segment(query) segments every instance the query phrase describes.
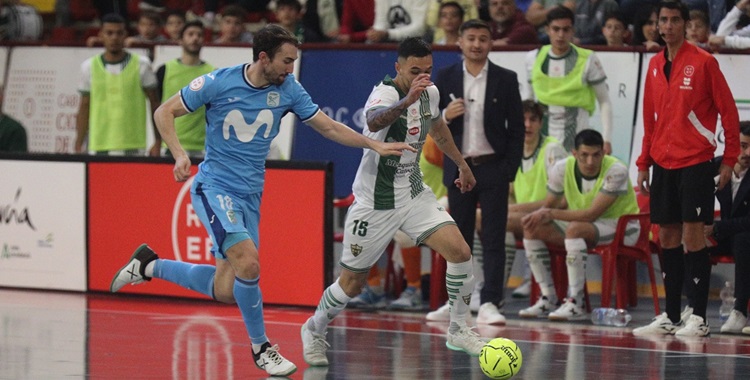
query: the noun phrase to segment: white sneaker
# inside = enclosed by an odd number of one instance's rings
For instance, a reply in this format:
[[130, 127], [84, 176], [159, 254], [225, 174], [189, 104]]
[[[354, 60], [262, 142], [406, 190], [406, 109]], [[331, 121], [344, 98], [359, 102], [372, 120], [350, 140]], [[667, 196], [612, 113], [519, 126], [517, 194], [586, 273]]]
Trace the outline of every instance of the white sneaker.
[[[427, 321], [440, 322], [450, 322], [450, 305], [448, 301], [445, 304], [436, 310], [427, 313], [425, 318]], [[466, 317], [467, 322], [471, 320], [471, 315], [469, 312]]]
[[703, 318], [699, 316], [692, 314], [689, 318], [685, 324], [685, 326], [675, 332], [675, 336], [692, 337], [704, 337], [709, 335], [710, 331], [709, 327], [705, 322]]
[[388, 309], [401, 310], [422, 310], [423, 306], [423, 303], [421, 290], [414, 287], [409, 286], [402, 292], [398, 299], [395, 300], [388, 305]]
[[534, 305], [519, 311], [519, 316], [523, 318], [535, 318], [545, 316], [549, 314], [552, 310], [555, 304], [555, 303], [550, 301], [546, 296], [541, 296]]
[[484, 282], [476, 282], [473, 291], [471, 295], [470, 303], [469, 307], [471, 312], [477, 313], [481, 305], [481, 290], [483, 286]]
[[308, 329], [308, 325], [313, 317], [311, 317], [301, 326], [301, 335], [303, 346], [303, 357], [306, 363], [312, 366], [328, 366], [329, 363], [326, 354], [327, 350], [330, 346], [326, 340], [325, 335], [313, 332]]
[[463, 323], [459, 328], [459, 330], [454, 333], [447, 332], [447, 338], [446, 345], [449, 349], [457, 351], [462, 351], [472, 356], [476, 356], [478, 357], [485, 343], [476, 332]]
[[669, 319], [666, 312], [665, 312], [653, 318], [652, 322], [648, 325], [636, 328], [632, 331], [635, 336], [662, 335], [672, 335], [683, 326], [683, 322], [681, 321], [675, 324]]
[[110, 291], [114, 293], [121, 289], [125, 285], [130, 284], [134, 285], [139, 284], [145, 281], [150, 281], [152, 278], [145, 275], [145, 267], [152, 261], [158, 259], [158, 256], [145, 244], [143, 244], [137, 248], [126, 265], [121, 268], [115, 275], [112, 280], [110, 286]]
[[477, 324], [502, 325], [506, 324], [506, 319], [499, 311], [497, 306], [490, 302], [486, 302], [480, 306], [476, 321]]
[[741, 334], [750, 335], [750, 326], [748, 326], [744, 327], [741, 331], [743, 333]]
[[254, 362], [258, 368], [266, 371], [269, 375], [276, 376], [288, 376], [295, 372], [297, 368], [293, 363], [279, 354], [279, 349], [278, 345], [271, 346], [269, 342], [263, 344], [259, 353], [253, 352]]
[[748, 318], [740, 312], [736, 310], [732, 310], [726, 322], [721, 326], [720, 331], [722, 333], [732, 333], [737, 334], [741, 332], [747, 323]]
[[548, 320], [559, 321], [569, 321], [582, 320], [587, 319], [587, 314], [585, 310], [576, 304], [575, 299], [567, 298], [563, 304], [556, 310], [548, 314]]
[[531, 290], [531, 283], [530, 279], [525, 279], [512, 293], [512, 298], [527, 298], [530, 296]]
[[680, 315], [681, 317], [681, 321], [684, 323], [686, 323], [689, 318], [693, 313], [694, 309], [691, 306], [687, 305], [686, 305], [684, 309], [681, 313]]

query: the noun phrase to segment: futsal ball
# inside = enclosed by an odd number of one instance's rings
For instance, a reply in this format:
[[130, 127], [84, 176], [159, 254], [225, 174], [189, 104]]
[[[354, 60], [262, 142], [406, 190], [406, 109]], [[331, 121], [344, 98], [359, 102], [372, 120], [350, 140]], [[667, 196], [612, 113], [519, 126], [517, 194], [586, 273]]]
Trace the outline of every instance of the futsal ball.
[[479, 360], [480, 366], [485, 375], [492, 379], [501, 380], [511, 379], [521, 368], [523, 359], [521, 351], [517, 344], [510, 339], [502, 338], [495, 338], [485, 344], [480, 353]]

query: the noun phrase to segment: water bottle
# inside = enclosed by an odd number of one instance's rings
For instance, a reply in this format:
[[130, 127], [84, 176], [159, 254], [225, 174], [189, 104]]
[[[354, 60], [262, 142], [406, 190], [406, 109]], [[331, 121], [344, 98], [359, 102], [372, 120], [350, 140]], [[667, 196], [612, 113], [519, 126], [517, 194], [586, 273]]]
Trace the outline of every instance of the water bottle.
[[597, 308], [592, 311], [591, 318], [592, 322], [597, 325], [624, 327], [629, 323], [632, 318], [626, 309], [603, 308]]
[[731, 282], [727, 281], [724, 288], [720, 291], [721, 305], [719, 311], [721, 321], [725, 321], [728, 319], [731, 312], [734, 308], [735, 299], [733, 289]]

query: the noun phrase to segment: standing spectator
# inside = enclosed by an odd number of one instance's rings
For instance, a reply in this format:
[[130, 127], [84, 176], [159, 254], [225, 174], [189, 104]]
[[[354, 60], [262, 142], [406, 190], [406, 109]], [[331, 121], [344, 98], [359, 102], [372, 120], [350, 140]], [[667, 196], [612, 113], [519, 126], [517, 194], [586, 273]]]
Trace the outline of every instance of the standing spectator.
[[[576, 135], [573, 156], [557, 162], [551, 170], [547, 185], [547, 195], [541, 208], [523, 217], [522, 221], [524, 241], [524, 248], [534, 276], [539, 281], [542, 295], [534, 305], [519, 312], [521, 317], [538, 317], [548, 313], [549, 320], [578, 320], [586, 318], [586, 306], [584, 302], [588, 248], [613, 242], [619, 218], [626, 214], [636, 214], [639, 210], [633, 187], [629, 179], [627, 166], [616, 158], [603, 153], [603, 138], [599, 132], [592, 130], [583, 130]], [[569, 283], [568, 297], [561, 306], [553, 312], [549, 312], [555, 303], [556, 297], [551, 272], [544, 264], [550, 260], [547, 244], [565, 247], [568, 279]], [[635, 245], [640, 232], [637, 220], [628, 224], [624, 238], [624, 245]]]
[[541, 43], [549, 43], [549, 37], [546, 33], [545, 27], [547, 20], [547, 15], [549, 11], [561, 5], [566, 7], [571, 10], [574, 10], [576, 6], [576, 2], [573, 0], [533, 0], [525, 13], [526, 18], [529, 23], [536, 28], [539, 39]]
[[340, 32], [336, 39], [342, 43], [353, 43], [365, 42], [368, 33], [371, 29], [373, 25], [375, 13], [375, 5], [374, 0], [344, 0], [343, 7]]
[[253, 42], [253, 37], [251, 33], [245, 29], [245, 25], [246, 11], [241, 7], [237, 5], [229, 5], [224, 8], [221, 14], [220, 29], [220, 36], [214, 40], [214, 44], [249, 44]]
[[628, 45], [624, 42], [629, 39], [630, 33], [627, 23], [620, 12], [612, 12], [605, 16], [605, 21], [602, 29], [602, 33], [606, 41], [607, 46], [612, 47], [623, 47]]
[[409, 37], [422, 37], [426, 29], [426, 16], [429, 4], [429, 0], [375, 0], [375, 17], [373, 26], [367, 33], [367, 41], [372, 43], [401, 41]]
[[504, 242], [507, 222], [509, 185], [513, 180], [522, 158], [524, 135], [523, 111], [516, 73], [498, 66], [489, 61], [488, 56], [492, 43], [490, 27], [485, 21], [471, 20], [462, 24], [459, 44], [464, 57], [463, 61], [442, 69], [438, 72], [435, 82], [441, 94], [440, 105], [453, 137], [477, 179], [477, 187], [471, 192], [461, 193], [452, 185], [462, 173], [453, 162], [445, 159], [443, 182], [448, 187], [449, 209], [468, 245], [473, 247], [477, 205], [481, 207], [481, 240], [483, 251], [483, 269], [485, 282], [480, 294], [480, 306], [476, 323], [493, 324], [505, 324], [505, 318], [500, 311], [504, 302], [505, 280], [504, 276], [505, 258]]
[[464, 18], [464, 10], [457, 2], [449, 1], [440, 3], [438, 26], [433, 36], [433, 44], [440, 45], [454, 46], [458, 44], [459, 36], [460, 38], [459, 30]]
[[[124, 50], [124, 42], [126, 35], [125, 20], [117, 14], [110, 14], [103, 17], [99, 37], [104, 44], [105, 52], [84, 61], [81, 66], [82, 75], [79, 90], [81, 94], [79, 110], [77, 116], [77, 133], [75, 145], [75, 153], [84, 153], [84, 144], [88, 136], [88, 150], [97, 154], [107, 155], [112, 151], [121, 151], [126, 155], [141, 155], [146, 147], [147, 98], [153, 110], [160, 104], [156, 89], [157, 81], [148, 58]], [[156, 156], [160, 155], [161, 135], [154, 129], [155, 143], [149, 150], [149, 155]]]
[[431, 34], [431, 41], [435, 44], [440, 44], [436, 41], [441, 41], [444, 37], [444, 32], [440, 26], [443, 8], [446, 4], [455, 3], [461, 10], [462, 18], [458, 22], [456, 29], [456, 34], [458, 29], [463, 22], [471, 19], [475, 19], [479, 17], [478, 10], [478, 5], [479, 1], [475, 0], [431, 0], [430, 3], [426, 22], [428, 30], [428, 34]]
[[721, 22], [718, 28], [716, 35], [709, 38], [709, 45], [714, 50], [718, 50], [722, 48], [735, 49], [746, 49], [750, 48], [750, 24], [738, 30], [737, 25], [740, 19], [743, 14], [750, 16], [750, 0], [740, 0], [727, 14]]
[[708, 48], [708, 44], [710, 33], [709, 21], [708, 16], [704, 11], [698, 10], [693, 10], [688, 13], [690, 18], [687, 26], [686, 41], [702, 48]]
[[[339, 16], [342, 12], [343, 4], [343, 0], [305, 0], [305, 12], [301, 12], [303, 25], [306, 31], [310, 36], [305, 42], [326, 42], [330, 41], [338, 36], [340, 32], [340, 27]], [[310, 37], [316, 37], [314, 41]]]
[[489, 12], [492, 20], [490, 24], [492, 31], [493, 46], [503, 46], [517, 44], [538, 44], [538, 38], [536, 32], [531, 24], [529, 24], [521, 10], [517, 9], [514, 0], [489, 0]]
[[611, 154], [612, 113], [605, 73], [597, 55], [591, 50], [580, 48], [572, 43], [574, 31], [574, 13], [566, 7], [560, 6], [548, 13], [548, 24], [546, 28], [552, 44], [530, 51], [526, 58], [526, 67], [530, 84], [527, 99], [537, 98], [540, 102], [548, 107], [548, 115], [546, 129], [547, 133], [561, 142], [567, 151], [572, 151], [575, 135], [582, 130], [589, 128], [589, 116], [595, 111], [597, 101], [601, 109], [602, 134], [605, 141], [604, 154]]
[[604, 24], [604, 16], [609, 13], [620, 10], [615, 0], [578, 0], [576, 3], [575, 18], [575, 40], [577, 44], [588, 45], [604, 45], [606, 41], [602, 33], [602, 28]]
[[124, 46], [129, 47], [135, 44], [150, 44], [166, 42], [169, 40], [162, 34], [162, 21], [160, 15], [154, 12], [142, 12], [139, 17], [137, 27], [138, 34], [137, 35], [126, 38]]
[[634, 22], [634, 31], [633, 46], [645, 46], [647, 50], [652, 51], [659, 49], [665, 44], [659, 33], [657, 26], [657, 7], [649, 7], [647, 8], [641, 8], [636, 14]]
[[[654, 318], [651, 324], [633, 330], [634, 335], [653, 335], [706, 336], [710, 333], [706, 317], [711, 265], [704, 235], [704, 225], [713, 223], [714, 189], [722, 190], [731, 181], [732, 171], [740, 154], [738, 133], [739, 123], [738, 112], [731, 92], [715, 58], [705, 51], [685, 42], [685, 33], [689, 15], [687, 7], [680, 2], [664, 1], [658, 5], [659, 30], [668, 47], [651, 58], [644, 85], [643, 112], [644, 132], [641, 154], [636, 163], [639, 171], [637, 183], [643, 193], [650, 194], [651, 222], [660, 226], [659, 236], [663, 260], [662, 268], [666, 297], [666, 312]], [[726, 143], [718, 183], [714, 182], [715, 170], [710, 161], [716, 149], [715, 133], [720, 114]], [[682, 320], [680, 312], [683, 282], [686, 275], [691, 278], [693, 313], [686, 321]], [[651, 166], [653, 169], [653, 181], [649, 182]]]
[[317, 42], [323, 39], [313, 31], [307, 28], [302, 21], [302, 6], [298, 0], [277, 0], [275, 14], [277, 20], [277, 24], [281, 26], [297, 37], [300, 43], [309, 42]]
[[186, 23], [186, 18], [184, 12], [179, 10], [172, 10], [167, 13], [164, 28], [169, 40], [169, 41], [179, 43], [181, 39], [181, 33]]
[[[215, 70], [214, 66], [201, 60], [200, 54], [204, 41], [204, 27], [201, 21], [195, 20], [185, 24], [180, 34], [180, 45], [182, 49], [181, 56], [167, 62], [158, 68], [156, 75], [159, 84], [158, 89], [158, 94], [163, 104], [181, 89], [186, 86], [194, 79]], [[179, 140], [189, 156], [194, 157], [203, 157], [206, 131], [205, 114], [205, 107], [201, 107], [186, 116], [175, 119], [175, 129]], [[162, 147], [167, 147], [165, 142]]]
[[0, 40], [17, 41], [35, 41], [41, 38], [43, 30], [43, 21], [41, 17], [34, 7], [27, 5], [15, 0], [4, 1], [4, 4], [0, 5]]
[[[740, 145], [741, 151], [737, 162], [734, 166], [730, 183], [721, 190], [716, 192], [716, 197], [719, 202], [722, 216], [711, 225], [705, 226], [704, 230], [707, 237], [715, 239], [718, 243], [717, 251], [724, 252], [731, 252], [735, 261], [735, 287], [734, 291], [735, 301], [734, 309], [730, 313], [729, 317], [719, 330], [723, 333], [739, 333], [750, 334], [750, 328], [744, 327], [747, 323], [748, 302], [750, 298], [750, 258], [747, 254], [750, 243], [750, 209], [748, 205], [750, 201], [750, 178], [747, 174], [750, 167], [750, 121], [741, 121], [740, 126]], [[716, 164], [721, 164], [722, 156], [714, 159]]]

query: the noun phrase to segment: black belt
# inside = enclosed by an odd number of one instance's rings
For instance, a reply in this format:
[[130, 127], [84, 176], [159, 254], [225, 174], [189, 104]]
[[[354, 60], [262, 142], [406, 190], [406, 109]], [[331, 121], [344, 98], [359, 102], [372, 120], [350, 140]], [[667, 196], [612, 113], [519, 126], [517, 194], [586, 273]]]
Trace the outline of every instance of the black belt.
[[466, 159], [471, 165], [476, 166], [495, 161], [498, 159], [498, 155], [493, 153], [494, 154], [481, 155], [479, 156], [469, 157]]

